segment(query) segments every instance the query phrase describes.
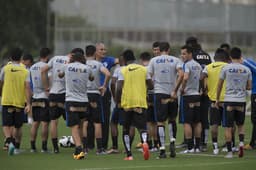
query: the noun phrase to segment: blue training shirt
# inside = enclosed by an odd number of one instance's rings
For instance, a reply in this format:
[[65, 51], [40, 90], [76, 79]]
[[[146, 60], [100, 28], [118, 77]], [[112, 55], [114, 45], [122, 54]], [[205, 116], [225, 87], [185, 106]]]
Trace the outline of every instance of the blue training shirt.
[[256, 94], [256, 62], [252, 59], [244, 59], [243, 64], [248, 67], [251, 71], [252, 75], [252, 94]]
[[[106, 67], [110, 72], [111, 68], [115, 65], [115, 58], [111, 56], [105, 56], [101, 61], [101, 62], [105, 68]], [[103, 85], [105, 77], [105, 75], [101, 73], [100, 80], [100, 84]]]

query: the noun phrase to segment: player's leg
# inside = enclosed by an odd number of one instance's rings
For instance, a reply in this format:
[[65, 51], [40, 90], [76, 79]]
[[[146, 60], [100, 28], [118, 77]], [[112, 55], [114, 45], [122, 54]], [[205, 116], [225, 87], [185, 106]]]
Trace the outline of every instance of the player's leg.
[[103, 106], [104, 118], [103, 116], [104, 121], [102, 123], [102, 132], [103, 148], [106, 149], [107, 149], [108, 145], [109, 131], [109, 126], [110, 114], [111, 98], [111, 94], [109, 90], [107, 90], [103, 97]]
[[201, 138], [201, 150], [203, 151], [207, 151], [207, 147], [209, 132], [209, 125], [208, 114], [209, 104], [210, 102], [208, 96], [202, 95], [201, 98], [201, 104], [200, 109], [201, 109], [200, 111], [202, 127]]
[[124, 146], [127, 156], [127, 157], [123, 159], [125, 160], [133, 160], [131, 149], [130, 141], [130, 137], [129, 133], [132, 119], [133, 113], [130, 111], [124, 111], [123, 118], [123, 132], [122, 137], [123, 135], [123, 140]]
[[88, 120], [84, 120], [82, 123], [81, 127], [82, 126], [81, 132], [83, 134], [81, 135], [82, 137], [83, 150], [86, 155], [88, 152], [88, 132], [87, 134], [88, 130]]
[[40, 123], [40, 108], [37, 106], [33, 106], [33, 104], [34, 100], [32, 103], [32, 114], [33, 120], [32, 125], [30, 131], [30, 138], [31, 152], [35, 152], [37, 151], [36, 148], [36, 142], [37, 134]]
[[178, 103], [177, 99], [171, 99], [170, 103], [169, 101], [168, 110], [169, 111], [168, 118], [169, 133], [170, 151], [170, 157], [174, 158], [176, 155], [175, 148], [175, 144], [177, 132], [177, 128], [176, 119], [178, 112]]
[[243, 151], [244, 145], [244, 136], [245, 132], [244, 127], [245, 115], [246, 105], [245, 103], [241, 103], [234, 109], [236, 109], [235, 113], [234, 117], [235, 115], [235, 120], [236, 124], [238, 127], [239, 143], [239, 154], [238, 152], [239, 157], [243, 157], [244, 153]]

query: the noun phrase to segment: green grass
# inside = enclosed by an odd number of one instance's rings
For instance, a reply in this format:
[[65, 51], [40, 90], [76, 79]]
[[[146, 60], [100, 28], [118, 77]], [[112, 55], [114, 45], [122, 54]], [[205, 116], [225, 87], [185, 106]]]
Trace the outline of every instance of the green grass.
[[[42, 170], [99, 170], [106, 169], [104, 170], [113, 169], [130, 169], [134, 170], [139, 169], [151, 170], [170, 169], [172, 168], [182, 170], [186, 169], [207, 170], [214, 170], [218, 169], [233, 170], [244, 169], [246, 170], [255, 169], [256, 161], [256, 151], [246, 151], [244, 158], [238, 158], [236, 154], [234, 159], [223, 159], [224, 153], [221, 153], [217, 156], [212, 156], [212, 148], [209, 140], [208, 151], [201, 154], [183, 155], [178, 154], [175, 159], [168, 158], [163, 160], [156, 160], [157, 153], [153, 153], [148, 161], [144, 161], [141, 153], [134, 149], [133, 148], [134, 161], [122, 161], [125, 155], [123, 154], [96, 156], [94, 151], [89, 152], [89, 154], [86, 159], [77, 161], [72, 159], [73, 148], [61, 148], [61, 154], [30, 153], [29, 131], [30, 125], [23, 125], [23, 139], [21, 148], [26, 150], [19, 155], [8, 156], [6, 151], [0, 150], [0, 170], [27, 170], [31, 169]], [[60, 122], [59, 136], [66, 135], [70, 135], [70, 129], [66, 127], [63, 121]], [[251, 132], [251, 126], [250, 119], [247, 115], [246, 122], [246, 143], [248, 143]], [[180, 143], [183, 138], [183, 130], [181, 126], [178, 126], [178, 132], [177, 143]], [[222, 127], [219, 139], [220, 144], [224, 144], [223, 133]], [[1, 130], [0, 135], [0, 146], [3, 146], [3, 135]], [[40, 138], [39, 136], [37, 143], [37, 148], [40, 149], [41, 145]], [[119, 138], [119, 143], [120, 149], [123, 149], [121, 138]], [[138, 140], [138, 136], [133, 143], [134, 147]], [[48, 145], [51, 150], [51, 143], [49, 139]]]

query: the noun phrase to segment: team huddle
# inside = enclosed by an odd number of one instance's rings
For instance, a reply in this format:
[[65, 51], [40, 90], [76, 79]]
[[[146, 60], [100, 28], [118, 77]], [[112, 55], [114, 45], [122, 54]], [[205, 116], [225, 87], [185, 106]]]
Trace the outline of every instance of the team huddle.
[[[63, 117], [66, 121], [66, 125], [70, 127], [75, 149], [72, 157], [77, 160], [83, 159], [90, 149], [94, 149], [94, 141], [96, 141], [96, 155], [119, 153], [118, 146], [118, 124], [122, 125], [122, 137], [126, 155], [125, 160], [133, 160], [132, 147], [136, 127], [140, 136], [140, 142], [137, 146], [141, 148], [144, 160], [148, 160], [151, 152], [159, 152], [157, 159], [167, 159], [167, 152], [172, 159], [176, 157], [176, 147], [186, 148], [180, 154], [199, 153], [207, 150], [208, 136], [210, 128], [214, 155], [219, 154], [218, 137], [218, 128], [221, 124], [225, 129], [225, 145], [227, 152], [224, 158], [233, 158], [233, 152], [237, 150], [239, 157], [243, 157], [245, 148], [254, 148], [256, 139], [255, 84], [254, 76], [256, 72], [256, 63], [250, 59], [243, 59], [241, 50], [235, 47], [230, 50], [229, 44], [224, 44], [216, 50], [213, 62], [210, 56], [202, 50], [195, 37], [191, 37], [186, 40], [186, 44], [180, 49], [181, 57], [170, 56], [170, 46], [168, 42], [155, 42], [152, 47], [153, 57], [147, 52], [142, 52], [137, 61], [133, 50], [127, 49], [117, 58], [106, 56], [106, 49], [103, 43], [85, 46], [85, 50], [77, 47], [64, 56], [54, 56], [49, 60], [51, 53], [50, 49], [44, 47], [40, 51], [40, 60], [27, 69], [21, 62], [22, 52], [18, 47], [10, 53], [11, 61], [4, 66], [0, 75], [2, 103], [2, 122], [5, 139], [4, 147], [10, 155], [19, 153], [22, 136], [22, 126], [24, 119], [24, 113], [32, 112], [33, 120], [30, 133], [31, 152], [37, 152], [36, 141], [38, 130], [41, 123], [42, 152], [48, 153], [47, 140], [50, 133], [54, 153], [59, 153], [58, 136], [58, 118]], [[244, 138], [245, 132], [244, 127], [247, 97], [247, 91], [252, 89], [251, 97], [253, 130], [250, 145], [244, 145]], [[177, 126], [177, 116], [184, 129], [184, 143], [176, 146]], [[238, 150], [235, 146], [235, 135], [236, 125], [239, 137], [239, 143]], [[166, 151], [166, 128], [169, 135], [169, 152]], [[109, 127], [111, 132], [112, 147], [108, 149], [108, 141]], [[115, 106], [110, 117], [111, 98], [113, 99]], [[115, 68], [112, 75], [110, 69]]]

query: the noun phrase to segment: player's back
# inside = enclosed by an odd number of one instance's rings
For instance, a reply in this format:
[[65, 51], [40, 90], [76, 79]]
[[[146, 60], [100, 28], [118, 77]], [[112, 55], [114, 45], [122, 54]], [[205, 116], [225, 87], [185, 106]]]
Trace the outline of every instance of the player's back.
[[93, 81], [89, 81], [87, 85], [88, 91], [88, 93], [98, 93], [98, 94], [100, 93], [98, 89], [101, 85], [100, 82], [101, 70], [100, 72], [101, 67], [104, 67], [103, 64], [95, 60], [87, 60], [86, 63], [91, 69], [93, 76], [94, 76], [94, 80]]

